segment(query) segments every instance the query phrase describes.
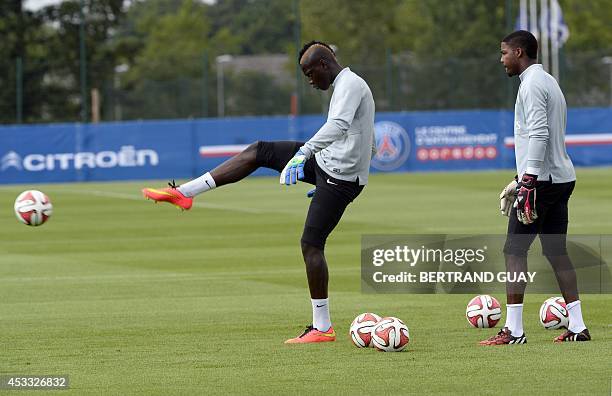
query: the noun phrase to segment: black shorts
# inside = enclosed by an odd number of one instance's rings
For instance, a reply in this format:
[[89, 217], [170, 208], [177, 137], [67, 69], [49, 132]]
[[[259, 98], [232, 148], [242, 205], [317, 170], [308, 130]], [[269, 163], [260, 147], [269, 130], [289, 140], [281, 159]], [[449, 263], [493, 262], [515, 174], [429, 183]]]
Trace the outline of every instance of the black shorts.
[[[319, 167], [314, 156], [306, 161], [304, 168], [304, 177], [302, 181], [316, 186], [316, 192], [311, 201], [306, 219], [301, 242], [324, 250], [326, 241], [329, 235], [337, 225], [346, 208], [361, 192], [364, 186], [359, 185], [358, 180], [354, 182], [343, 181], [329, 175]], [[257, 162], [258, 166], [269, 168], [282, 172], [287, 163], [304, 143], [292, 141], [279, 141], [275, 142], [259, 142], [257, 146]]]
[[529, 249], [535, 238], [539, 233], [543, 254], [547, 256], [558, 256], [567, 254], [566, 239], [568, 224], [568, 202], [575, 186], [575, 181], [564, 183], [554, 184], [548, 181], [536, 183], [536, 210], [538, 217], [533, 224], [525, 225], [519, 221], [515, 209], [511, 210], [508, 226], [506, 242], [504, 248], [504, 253], [519, 256], [526, 256]]

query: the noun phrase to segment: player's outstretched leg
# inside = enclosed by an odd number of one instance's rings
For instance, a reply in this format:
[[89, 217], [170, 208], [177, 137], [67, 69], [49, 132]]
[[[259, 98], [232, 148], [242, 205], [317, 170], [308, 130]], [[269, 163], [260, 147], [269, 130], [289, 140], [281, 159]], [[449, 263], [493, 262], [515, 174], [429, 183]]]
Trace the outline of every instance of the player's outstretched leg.
[[247, 147], [244, 151], [231, 158], [212, 170], [195, 179], [180, 186], [176, 186], [173, 181], [169, 183], [169, 187], [160, 189], [148, 188], [144, 188], [142, 192], [145, 198], [153, 200], [156, 202], [168, 202], [183, 210], [187, 210], [191, 208], [195, 196], [223, 185], [236, 182], [244, 178], [249, 175], [259, 167], [257, 161], [257, 153], [258, 141]]
[[311, 297], [313, 316], [313, 321], [300, 336], [284, 341], [288, 344], [307, 343], [326, 342], [335, 341], [336, 335], [331, 323], [329, 311], [328, 286], [328, 269], [323, 250], [302, 241], [302, 251], [306, 267], [307, 275]]

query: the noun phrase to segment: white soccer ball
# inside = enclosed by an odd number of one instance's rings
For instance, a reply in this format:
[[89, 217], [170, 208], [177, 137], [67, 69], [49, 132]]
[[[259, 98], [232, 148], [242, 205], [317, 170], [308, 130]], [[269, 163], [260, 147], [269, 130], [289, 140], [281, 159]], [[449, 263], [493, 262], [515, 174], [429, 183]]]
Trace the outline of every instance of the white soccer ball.
[[372, 343], [375, 348], [381, 351], [390, 352], [399, 352], [406, 348], [409, 342], [409, 330], [402, 320], [395, 317], [383, 317], [378, 323], [372, 332]]
[[381, 319], [381, 317], [373, 313], [362, 313], [354, 319], [350, 327], [349, 334], [354, 345], [360, 348], [372, 347], [372, 331], [376, 325]]
[[18, 220], [23, 223], [30, 226], [39, 226], [46, 222], [52, 213], [52, 205], [50, 199], [42, 192], [35, 190], [27, 190], [20, 194], [15, 201], [14, 208], [15, 214]]
[[542, 304], [539, 315], [540, 323], [547, 329], [554, 329], [567, 328], [569, 324], [569, 319], [568, 312], [565, 301], [562, 297], [551, 297]]
[[498, 301], [493, 297], [489, 295], [478, 295], [469, 302], [466, 309], [466, 318], [473, 327], [480, 328], [486, 328], [495, 327], [501, 318], [501, 307]]

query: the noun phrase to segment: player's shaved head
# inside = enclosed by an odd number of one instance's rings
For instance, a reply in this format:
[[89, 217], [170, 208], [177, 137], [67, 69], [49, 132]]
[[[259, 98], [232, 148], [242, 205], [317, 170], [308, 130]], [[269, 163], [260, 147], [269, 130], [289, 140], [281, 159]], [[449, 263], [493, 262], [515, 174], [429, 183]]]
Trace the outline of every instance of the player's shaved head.
[[318, 61], [324, 59], [328, 61], [337, 62], [333, 49], [327, 44], [322, 42], [316, 41], [312, 41], [304, 45], [304, 46], [300, 51], [298, 55], [298, 60], [300, 64], [307, 64]]
[[303, 73], [309, 79], [309, 83], [315, 88], [323, 90], [327, 90], [333, 82], [335, 78], [342, 69], [337, 60], [333, 49], [328, 45], [322, 42], [316, 41], [311, 41], [305, 45], [299, 52], [298, 56], [298, 60]]
[[330, 49], [324, 46], [319, 44], [315, 44], [310, 47], [305, 51], [300, 60], [300, 64], [309, 64], [320, 61], [322, 59], [332, 62], [336, 61], [335, 57]]

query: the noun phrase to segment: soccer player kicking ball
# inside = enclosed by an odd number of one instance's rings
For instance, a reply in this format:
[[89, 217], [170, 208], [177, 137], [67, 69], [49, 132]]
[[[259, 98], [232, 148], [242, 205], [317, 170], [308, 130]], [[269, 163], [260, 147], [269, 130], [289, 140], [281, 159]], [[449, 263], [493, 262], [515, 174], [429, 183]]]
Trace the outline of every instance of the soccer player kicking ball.
[[[565, 148], [566, 110], [566, 101], [557, 81], [537, 63], [538, 42], [528, 31], [515, 31], [501, 41], [501, 60], [509, 77], [519, 75], [521, 81], [516, 101], [514, 131], [517, 177], [500, 194], [502, 213], [510, 217], [504, 250], [507, 272], [525, 273], [527, 269], [527, 251], [538, 233], [544, 254], [554, 270], [560, 289], [566, 302], [569, 315], [568, 330], [554, 339], [555, 342], [574, 341], [589, 341], [591, 337], [583, 321], [574, 268], [567, 254], [566, 243], [568, 220], [568, 201], [574, 188], [576, 178], [574, 168]], [[507, 315], [505, 327], [496, 335], [480, 343], [483, 345], [524, 344], [526, 340], [522, 322], [523, 300], [526, 283], [507, 283]]]
[[297, 180], [316, 185], [316, 191], [310, 204], [301, 240], [301, 247], [306, 269], [313, 311], [313, 321], [300, 336], [287, 340], [286, 343], [309, 343], [335, 341], [336, 336], [330, 320], [328, 294], [328, 271], [324, 250], [327, 238], [338, 223], [347, 206], [359, 195], [367, 183], [371, 158], [376, 151], [374, 137], [374, 119], [375, 105], [371, 91], [366, 82], [347, 67], [340, 66], [333, 51], [327, 44], [313, 41], [305, 45], [299, 53], [299, 62], [304, 74], [315, 89], [327, 90], [333, 84], [334, 90], [331, 99], [327, 121], [308, 142], [281, 141], [253, 143], [242, 152], [200, 177], [180, 186], [171, 183], [169, 188], [160, 189], [144, 188], [144, 196], [155, 201], [168, 202], [186, 210], [192, 206], [193, 197], [221, 186], [241, 180], [260, 167], [275, 169], [280, 172], [280, 183], [287, 185], [296, 184]]

